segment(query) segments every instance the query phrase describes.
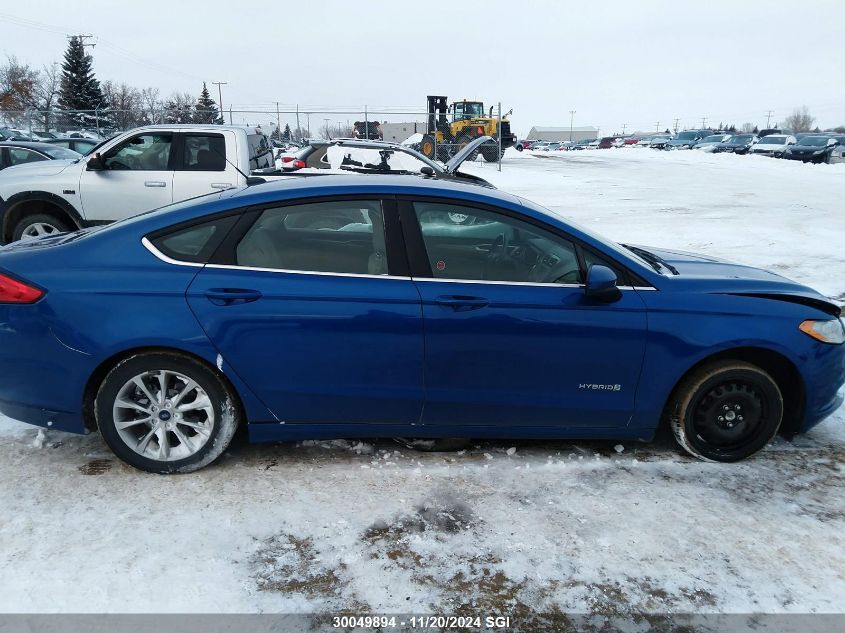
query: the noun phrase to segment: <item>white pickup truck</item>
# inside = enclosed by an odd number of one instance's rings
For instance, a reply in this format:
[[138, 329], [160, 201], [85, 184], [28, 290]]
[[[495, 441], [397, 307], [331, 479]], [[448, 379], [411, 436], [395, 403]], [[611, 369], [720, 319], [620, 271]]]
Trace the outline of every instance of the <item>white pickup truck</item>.
[[133, 129], [105, 142], [84, 158], [34, 162], [11, 167], [0, 172], [0, 244], [115, 221], [172, 203], [229, 187], [245, 185], [252, 170], [273, 167], [272, 152], [265, 136], [252, 128], [210, 125], [158, 125]]

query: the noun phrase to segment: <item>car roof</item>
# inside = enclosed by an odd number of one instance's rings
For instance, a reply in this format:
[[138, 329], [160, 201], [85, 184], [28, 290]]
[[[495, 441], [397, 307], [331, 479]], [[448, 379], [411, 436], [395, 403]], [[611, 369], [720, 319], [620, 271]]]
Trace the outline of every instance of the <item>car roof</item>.
[[83, 137], [55, 137], [57, 138], [48, 139], [42, 142], [52, 144], [60, 142], [65, 142], [69, 141], [98, 144], [100, 141], [96, 139], [87, 138]]
[[52, 150], [51, 144], [44, 142], [22, 141], [0, 141], [0, 146], [9, 147], [17, 147], [42, 151], [48, 150]]
[[404, 194], [459, 197], [467, 199], [485, 199], [493, 203], [521, 205], [520, 199], [516, 196], [493, 189], [481, 188], [471, 183], [466, 184], [451, 180], [442, 180], [411, 175], [389, 175], [369, 174], [361, 178], [353, 178], [346, 175], [328, 175], [315, 178], [289, 176], [242, 188], [232, 194], [232, 199], [236, 198], [245, 203], [259, 204], [283, 198], [291, 198], [321, 195], [360, 194], [400, 195]]

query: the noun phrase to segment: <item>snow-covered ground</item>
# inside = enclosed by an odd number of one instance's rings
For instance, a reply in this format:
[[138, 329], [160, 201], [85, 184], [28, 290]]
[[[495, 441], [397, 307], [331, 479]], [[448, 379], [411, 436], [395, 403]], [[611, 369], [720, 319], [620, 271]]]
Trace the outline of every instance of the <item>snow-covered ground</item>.
[[[669, 440], [647, 445], [588, 442], [484, 443], [462, 453], [422, 454], [387, 443], [332, 442], [251, 446], [239, 439], [216, 465], [198, 473], [166, 477], [141, 474], [115, 460], [97, 435], [40, 434], [33, 428], [0, 417], [0, 612], [299, 612], [326, 611], [509, 614], [525, 622], [537, 619], [529, 613], [577, 611], [617, 617], [642, 612], [842, 612], [845, 608], [845, 413], [841, 411], [793, 444], [779, 441], [753, 460], [734, 465], [706, 464], [681, 456]], [[845, 166], [811, 166], [761, 158], [625, 149], [576, 152], [541, 158], [509, 151], [502, 172], [480, 163], [466, 167], [505, 189], [533, 199], [621, 241], [693, 250], [767, 267], [814, 286], [833, 297], [845, 298]]]

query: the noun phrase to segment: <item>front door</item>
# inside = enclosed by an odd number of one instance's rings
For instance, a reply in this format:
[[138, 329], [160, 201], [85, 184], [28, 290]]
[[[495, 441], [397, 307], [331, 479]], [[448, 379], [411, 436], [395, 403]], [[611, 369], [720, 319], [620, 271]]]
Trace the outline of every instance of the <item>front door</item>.
[[146, 132], [132, 137], [103, 154], [106, 169], [93, 171], [83, 170], [80, 180], [79, 190], [85, 219], [91, 221], [116, 221], [173, 203], [173, 134], [169, 132]]
[[635, 290], [623, 290], [621, 300], [605, 305], [584, 297], [585, 251], [557, 233], [497, 211], [441, 202], [406, 203], [407, 217], [420, 229], [428, 274], [415, 278], [424, 305], [426, 402], [423, 423], [433, 425], [472, 425], [526, 427], [625, 427], [631, 416], [644, 352], [647, 323], [644, 304]]
[[389, 268], [382, 201], [355, 199], [296, 204], [251, 211], [228, 239], [229, 246], [198, 274], [188, 291], [189, 304], [224, 361], [247, 383], [279, 420], [285, 423], [356, 423], [415, 424], [420, 420], [423, 398], [423, 342], [420, 300], [415, 285], [406, 274], [397, 276], [391, 259]]

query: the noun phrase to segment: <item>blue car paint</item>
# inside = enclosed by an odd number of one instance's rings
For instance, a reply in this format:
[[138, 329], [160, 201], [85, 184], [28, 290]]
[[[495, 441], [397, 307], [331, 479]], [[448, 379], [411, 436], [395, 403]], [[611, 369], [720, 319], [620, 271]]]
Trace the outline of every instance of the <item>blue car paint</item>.
[[[741, 295], [796, 296], [825, 301], [817, 292], [769, 272], [696, 256], [655, 250], [679, 269], [680, 276], [661, 275], [632, 254], [521, 199], [489, 189], [410, 178], [323, 177], [256, 186], [167, 207], [75, 238], [55, 237], [0, 248], [0, 270], [46, 289], [47, 295], [33, 306], [0, 305], [0, 411], [23, 421], [73, 432], [85, 432], [83, 404], [86, 387], [96, 372], [132, 350], [158, 347], [184, 351], [219, 367], [233, 385], [244, 406], [253, 441], [387, 435], [505, 437], [611, 437], [648, 439], [653, 436], [670, 391], [687, 370], [710, 355], [739, 347], [774, 351], [796, 365], [806, 394], [799, 427], [804, 431], [841, 405], [840, 387], [845, 380], [845, 346], [821, 344], [797, 330], [803, 319], [831, 319], [831, 314], [811, 305]], [[619, 303], [591, 305], [580, 288], [548, 288], [280, 273], [178, 265], [159, 260], [140, 241], [150, 232], [220, 211], [318, 195], [438, 196], [504, 208], [556, 227], [620, 263], [647, 282], [649, 289], [625, 289]], [[208, 289], [234, 284], [261, 289], [262, 301], [217, 310], [203, 295]], [[442, 293], [484, 295], [490, 304], [477, 310], [453, 312], [436, 301]], [[581, 389], [581, 385], [619, 385], [619, 389]], [[270, 331], [270, 324], [284, 323], [286, 330]]]

